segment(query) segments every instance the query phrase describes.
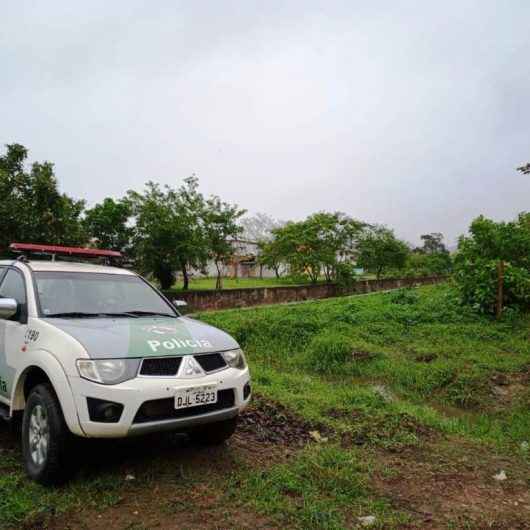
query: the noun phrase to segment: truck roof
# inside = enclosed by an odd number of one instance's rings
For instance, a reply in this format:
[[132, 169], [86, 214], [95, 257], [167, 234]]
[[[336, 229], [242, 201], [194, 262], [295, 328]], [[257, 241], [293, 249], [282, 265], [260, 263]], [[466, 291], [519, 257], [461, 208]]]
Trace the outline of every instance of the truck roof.
[[[114, 274], [129, 275], [135, 275], [135, 273], [126, 269], [116, 267], [99, 265], [89, 263], [85, 263], [62, 261], [51, 261], [29, 260], [26, 262], [33, 271], [39, 272], [43, 271], [50, 272], [67, 272], [90, 273]], [[11, 260], [7, 261], [0, 261], [0, 265], [10, 265], [20, 263], [16, 261]]]

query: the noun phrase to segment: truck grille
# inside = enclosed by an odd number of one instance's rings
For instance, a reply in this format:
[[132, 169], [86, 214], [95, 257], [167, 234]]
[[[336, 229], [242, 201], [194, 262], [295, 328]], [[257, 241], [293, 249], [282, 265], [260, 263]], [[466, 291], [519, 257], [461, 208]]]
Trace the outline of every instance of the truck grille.
[[227, 366], [227, 364], [223, 356], [219, 353], [214, 353], [210, 354], [206, 354], [198, 355], [194, 356], [195, 360], [197, 361], [204, 371], [208, 373], [213, 371], [218, 370]]
[[[164, 357], [162, 358], [147, 358], [143, 360], [140, 371], [140, 375], [145, 376], [176, 376], [182, 361], [182, 357]], [[213, 353], [209, 354], [202, 354], [193, 356], [206, 373], [212, 372], [226, 367], [228, 365], [220, 353]]]
[[169, 398], [147, 401], [142, 404], [137, 413], [134, 419], [134, 424], [173, 419], [179, 419], [196, 416], [233, 407], [235, 402], [234, 389], [225, 389], [218, 391], [218, 399], [217, 403], [176, 410], [175, 405], [174, 398]]
[[147, 358], [143, 360], [140, 372], [140, 375], [149, 376], [176, 376], [182, 361], [182, 357], [168, 357], [166, 358]]

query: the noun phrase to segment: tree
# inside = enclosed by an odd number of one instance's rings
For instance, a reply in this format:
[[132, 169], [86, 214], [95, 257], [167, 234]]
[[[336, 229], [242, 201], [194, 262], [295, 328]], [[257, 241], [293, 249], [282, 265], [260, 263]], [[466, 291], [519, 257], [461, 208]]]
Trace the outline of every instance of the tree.
[[367, 270], [375, 272], [378, 280], [386, 269], [398, 269], [403, 267], [410, 251], [406, 243], [396, 238], [393, 231], [383, 226], [374, 226], [366, 230], [361, 237], [358, 244], [358, 264]]
[[420, 236], [423, 242], [423, 246], [421, 249], [424, 253], [429, 254], [442, 253], [446, 253], [448, 252], [443, 241], [444, 237], [442, 233], [432, 233], [428, 234], [424, 234]]
[[208, 257], [208, 251], [205, 231], [204, 230], [204, 216], [207, 206], [204, 196], [199, 191], [199, 181], [196, 175], [194, 174], [184, 180], [184, 183], [176, 192], [172, 190], [169, 195], [171, 200], [177, 205], [180, 221], [179, 225], [181, 238], [179, 249], [181, 256], [179, 269], [182, 274], [183, 280], [183, 290], [189, 289], [189, 268], [201, 268], [205, 267]]
[[447, 274], [451, 271], [452, 265], [452, 260], [449, 252], [440, 252], [429, 254], [416, 249], [408, 254], [405, 266], [405, 275], [414, 277], [419, 276], [443, 275]]
[[460, 236], [458, 250], [455, 260], [455, 278], [464, 302], [472, 305], [481, 311], [495, 314], [499, 319], [505, 306], [520, 307], [530, 307], [530, 213], [521, 213], [516, 220], [509, 222], [496, 222], [481, 216], [475, 219], [471, 224], [468, 236]]
[[449, 252], [443, 242], [444, 236], [440, 233], [430, 233], [421, 235], [423, 242], [423, 246], [415, 248], [407, 257], [404, 273], [408, 276], [419, 276], [448, 274], [452, 266], [452, 260]]
[[0, 252], [5, 252], [11, 241], [17, 241], [66, 245], [78, 245], [86, 243], [86, 237], [80, 217], [84, 209], [84, 201], [77, 201], [58, 191], [58, 184], [54, 174], [53, 165], [49, 162], [34, 162], [28, 172], [25, 167], [29, 151], [21, 144], [11, 144], [6, 146], [7, 150], [5, 155], [0, 157], [0, 218], [2, 222], [2, 229], [0, 233]]
[[184, 289], [188, 289], [188, 268], [204, 266], [207, 256], [206, 242], [202, 219], [206, 204], [203, 197], [198, 191], [198, 179], [194, 176], [184, 179], [184, 183], [178, 190], [165, 185], [163, 189], [155, 182], [148, 182], [143, 193], [128, 191], [127, 199], [134, 217], [135, 227], [133, 240], [137, 264], [142, 270], [153, 274], [159, 281], [162, 289], [169, 289], [174, 284], [176, 271], [182, 271], [184, 280]]
[[116, 201], [111, 198], [105, 198], [102, 203], [96, 205], [85, 212], [84, 225], [89, 238], [95, 240], [96, 245], [101, 248], [127, 252], [130, 248], [133, 229], [129, 224], [132, 213], [131, 205], [128, 201], [120, 200]]
[[284, 258], [277, 240], [274, 239], [270, 241], [262, 241], [259, 245], [259, 260], [260, 266], [266, 266], [273, 270], [277, 279], [281, 278], [281, 270], [284, 263]]
[[274, 240], [272, 245], [264, 248], [269, 251], [264, 258], [273, 263], [282, 261], [289, 264], [292, 273], [307, 275], [312, 283], [316, 283], [322, 273], [328, 282], [336, 278], [337, 267], [339, 263], [353, 259], [357, 239], [362, 229], [364, 224], [339, 212], [332, 213], [318, 212], [299, 222], [289, 222], [280, 228], [273, 229]]
[[238, 223], [239, 218], [245, 214], [245, 210], [240, 209], [235, 205], [231, 205], [222, 201], [218, 196], [212, 196], [206, 201], [206, 205], [202, 215], [205, 243], [209, 258], [213, 260], [217, 270], [216, 289], [222, 289], [222, 270], [223, 264], [227, 262], [233, 253], [232, 245], [230, 240], [237, 237], [241, 233], [242, 228]]
[[242, 233], [242, 237], [248, 240], [260, 243], [273, 240], [273, 231], [275, 228], [279, 228], [285, 224], [285, 222], [279, 221], [264, 213], [258, 213], [255, 215], [241, 219]]

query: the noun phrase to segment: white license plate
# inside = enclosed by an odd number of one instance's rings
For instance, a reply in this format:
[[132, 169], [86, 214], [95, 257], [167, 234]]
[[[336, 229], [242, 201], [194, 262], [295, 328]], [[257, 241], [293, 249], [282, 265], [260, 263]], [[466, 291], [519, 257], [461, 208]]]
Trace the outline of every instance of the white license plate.
[[177, 390], [175, 394], [175, 409], [180, 409], [216, 403], [218, 398], [217, 393], [217, 385], [204, 385], [200, 386], [192, 387]]

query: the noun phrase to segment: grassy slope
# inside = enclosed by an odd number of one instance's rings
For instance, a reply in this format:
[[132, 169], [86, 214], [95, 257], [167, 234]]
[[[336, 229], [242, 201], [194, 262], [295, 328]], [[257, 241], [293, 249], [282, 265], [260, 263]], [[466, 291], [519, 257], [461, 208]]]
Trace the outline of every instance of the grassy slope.
[[[396, 452], [424, 444], [422, 433], [427, 429], [455, 438], [431, 449], [454, 472], [462, 472], [455, 458], [467, 438], [476, 444], [461, 457], [466, 462], [485, 450], [484, 469], [488, 469], [486, 462], [495, 452], [514, 455], [525, 467], [530, 461], [526, 444], [530, 439], [530, 390], [527, 384], [507, 384], [529, 376], [530, 368], [529, 316], [498, 323], [460, 307], [453, 291], [446, 286], [433, 286], [420, 289], [275, 307], [204, 314], [203, 319], [232, 333], [244, 347], [253, 366], [254, 388], [262, 395], [280, 401], [310, 420], [321, 423], [356, 445]], [[344, 509], [344, 497], [331, 483], [322, 488], [318, 496], [308, 491], [299, 493], [305, 501], [301, 510], [288, 491], [271, 497], [270, 490], [275, 484], [274, 472], [249, 479], [252, 503], [267, 514], [283, 514], [283, 522], [303, 519], [307, 528], [342, 528], [348, 525], [348, 510]], [[362, 512], [362, 503], [348, 503], [351, 512], [377, 514], [377, 521], [384, 527], [396, 527], [401, 516], [384, 503]], [[491, 523], [494, 514], [476, 515], [478, 519], [468, 523], [464, 515], [456, 516], [447, 526], [472, 528]], [[351, 446], [336, 448], [335, 459], [352, 459]], [[318, 469], [305, 483], [318, 483]], [[504, 396], [499, 400], [497, 381], [502, 381]], [[392, 466], [382, 466], [381, 474], [394, 473]], [[315, 514], [328, 518], [324, 521], [315, 521]], [[370, 453], [363, 452], [361, 459], [370, 460]], [[450, 508], [441, 516], [451, 519]], [[329, 510], [321, 511], [325, 499]], [[499, 519], [512, 516], [510, 511]], [[364, 479], [371, 474], [364, 469]], [[331, 502], [327, 491], [333, 491]], [[513, 386], [518, 392], [508, 393]], [[481, 461], [474, 464], [479, 469]]]
[[[388, 455], [406, 454], [409, 449], [425, 447], [432, 434], [445, 440], [433, 442], [436, 452], [425, 479], [432, 475], [438, 482], [443, 464], [463, 480], [464, 472], [454, 455], [461, 455], [468, 442], [473, 448], [461, 457], [468, 460], [479, 454], [478, 468], [492, 454], [508, 454], [515, 462], [511, 475], [530, 462], [522, 444], [530, 440], [529, 387], [524, 375], [530, 372], [529, 315], [499, 324], [473, 314], [459, 307], [451, 290], [442, 285], [420, 289], [263, 308], [206, 313], [201, 318], [232, 333], [244, 347], [252, 368], [254, 389], [267, 399], [279, 401], [311, 422], [329, 442], [313, 444], [288, 458], [266, 464], [252, 448], [250, 459], [244, 459], [235, 447], [219, 454], [215, 461], [195, 462], [195, 451], [180, 461], [174, 450], [158, 453], [156, 447], [138, 463], [138, 450], [92, 474], [86, 471], [64, 490], [45, 490], [24, 479], [15, 449], [0, 444], [0, 527], [46, 514], [87, 510], [89, 519], [110, 505], [144, 497], [148, 491], [159, 491], [159, 498], [149, 500], [156, 512], [170, 509], [178, 513], [179, 495], [190, 497], [185, 510], [203, 490], [221, 507], [225, 528], [259, 527], [253, 519], [247, 526], [234, 521], [235, 514], [260, 514], [278, 527], [337, 529], [354, 526], [358, 516], [376, 515], [376, 527], [396, 528], [411, 515], [400, 510], [392, 498], [374, 488], [374, 476], [390, 477], [403, 471], [403, 465], [388, 460]], [[482, 528], [457, 518], [447, 507], [447, 528]], [[138, 479], [131, 487], [122, 481], [131, 466]], [[111, 512], [108, 528], [126, 528], [110, 523], [119, 516]], [[215, 466], [222, 460], [229, 460], [228, 468]], [[175, 501], [160, 493], [174, 491]], [[185, 475], [184, 485], [174, 477]], [[148, 528], [148, 522], [133, 528]], [[205, 473], [211, 485], [204, 485]], [[221, 511], [209, 517], [221, 517]]]
[[[356, 404], [372, 413], [389, 408], [384, 393], [394, 393], [390, 408], [408, 412], [423, 421], [444, 429], [473, 436], [507, 446], [530, 440], [529, 392], [527, 386], [504, 407], [494, 392], [497, 388], [493, 381], [500, 378], [517, 378], [530, 369], [530, 314], [505, 322], [496, 322], [460, 307], [453, 291], [448, 286], [430, 286], [415, 290], [402, 290], [389, 293], [342, 298], [300, 304], [203, 314], [204, 320], [233, 334], [245, 349], [254, 367], [254, 379], [259, 391], [273, 397], [277, 396], [316, 419], [326, 407], [346, 408]], [[316, 389], [306, 392], [312, 384]]]

